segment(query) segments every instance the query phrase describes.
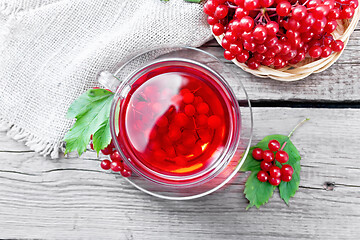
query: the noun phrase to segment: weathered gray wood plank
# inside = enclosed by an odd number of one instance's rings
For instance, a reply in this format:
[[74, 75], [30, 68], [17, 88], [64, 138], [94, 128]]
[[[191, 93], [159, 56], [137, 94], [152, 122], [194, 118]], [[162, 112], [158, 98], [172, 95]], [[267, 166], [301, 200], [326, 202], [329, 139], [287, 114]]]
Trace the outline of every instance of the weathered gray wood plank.
[[[311, 75], [305, 79], [294, 82], [281, 82], [269, 79], [262, 79], [245, 72], [235, 65], [223, 58], [223, 49], [219, 46], [215, 40], [209, 42], [201, 48], [215, 55], [223, 61], [227, 63], [228, 67], [233, 70], [243, 83], [249, 95], [250, 99], [255, 100], [281, 100], [304, 101], [360, 101], [360, 83], [359, 79], [360, 61], [360, 26], [357, 26], [356, 30], [351, 37], [349, 42], [343, 54], [335, 64], [325, 71], [321, 73]], [[235, 92], [237, 88], [236, 83], [233, 87]]]
[[[239, 174], [231, 184], [217, 192], [201, 199], [186, 202], [160, 200], [142, 193], [135, 189], [120, 177], [100, 170], [98, 161], [93, 153], [87, 153], [81, 158], [72, 157], [57, 160], [45, 159], [32, 152], [17, 152], [25, 149], [22, 145], [6, 138], [3, 132], [0, 136], [0, 149], [0, 238], [56, 238], [67, 239], [74, 238], [97, 239], [101, 238], [136, 239], [294, 239], [318, 238], [323, 239], [356, 239], [360, 232], [360, 171], [357, 155], [360, 127], [360, 109], [300, 109], [278, 108], [254, 108], [255, 127], [254, 143], [266, 135], [274, 133], [287, 134], [298, 121], [305, 117], [312, 119], [293, 135], [293, 142], [298, 148], [302, 156], [301, 188], [287, 207], [276, 193], [270, 203], [258, 210], [254, 209], [244, 211], [248, 201], [242, 196], [247, 173]], [[323, 186], [324, 182], [335, 182], [334, 191], [324, 191]]]

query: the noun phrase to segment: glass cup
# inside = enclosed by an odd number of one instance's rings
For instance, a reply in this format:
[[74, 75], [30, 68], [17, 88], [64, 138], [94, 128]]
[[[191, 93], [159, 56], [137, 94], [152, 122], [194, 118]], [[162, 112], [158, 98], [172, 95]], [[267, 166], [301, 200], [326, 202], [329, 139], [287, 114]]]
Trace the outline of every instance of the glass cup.
[[[240, 81], [225, 65], [212, 55], [199, 49], [188, 47], [165, 47], [150, 50], [139, 54], [127, 61], [120, 63], [111, 73], [101, 73], [99, 80], [106, 87], [115, 92], [110, 114], [110, 126], [112, 138], [116, 149], [121, 156], [126, 166], [132, 171], [132, 175], [126, 179], [137, 188], [151, 195], [166, 199], [179, 200], [193, 199], [212, 193], [229, 182], [239, 170], [245, 159], [250, 147], [253, 125], [251, 105], [246, 92]], [[157, 148], [162, 150], [148, 150], [155, 158], [139, 154], [138, 149], [152, 149], [151, 131], [165, 129], [170, 132], [171, 125], [160, 128], [157, 121], [175, 107], [179, 107], [176, 111], [180, 111], [180, 105], [173, 104], [175, 97], [181, 96], [179, 92], [185, 81], [189, 86], [192, 84], [187, 75], [199, 80], [199, 84], [203, 84], [198, 93], [207, 88], [202, 93], [215, 92], [220, 101], [215, 101], [215, 96], [203, 100], [209, 104], [212, 112], [219, 112], [226, 117], [221, 121], [227, 124], [213, 130], [209, 130], [212, 135], [212, 140], [205, 143], [198, 134], [199, 130], [194, 130], [196, 138], [199, 137], [194, 144], [186, 145], [187, 156], [195, 156], [184, 167], [176, 168], [179, 157], [172, 159], [155, 155], [159, 152], [163, 153], [168, 142], [162, 142]], [[154, 99], [166, 106], [153, 119], [143, 120], [136, 122], [135, 116], [143, 113], [130, 110], [134, 104], [145, 103], [150, 106], [151, 102], [145, 99]], [[159, 83], [166, 91], [146, 91], [153, 82]], [[220, 143], [211, 155], [204, 156], [203, 150], [212, 146], [214, 142]], [[228, 81], [234, 81], [238, 87], [235, 95]], [[194, 120], [193, 129], [200, 129], [194, 117], [188, 117]], [[144, 111], [150, 112], [153, 117], [155, 110], [145, 107]], [[197, 144], [201, 152], [194, 154], [190, 148], [196, 149]], [[139, 130], [143, 125], [150, 125], [149, 130]], [[157, 166], [170, 166], [168, 171], [163, 169]], [[186, 126], [181, 128], [182, 134], [186, 132]], [[202, 156], [203, 161], [195, 162]], [[139, 91], [141, 95], [136, 95]]]

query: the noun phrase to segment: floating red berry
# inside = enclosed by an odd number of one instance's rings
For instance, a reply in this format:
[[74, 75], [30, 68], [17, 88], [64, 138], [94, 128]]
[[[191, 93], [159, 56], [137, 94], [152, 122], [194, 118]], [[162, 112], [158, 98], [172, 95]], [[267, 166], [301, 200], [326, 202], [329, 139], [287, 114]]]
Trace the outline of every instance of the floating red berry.
[[165, 116], [161, 116], [163, 117], [160, 117], [158, 121], [157, 120], [156, 125], [160, 127], [164, 127], [168, 126], [168, 122], [169, 124], [167, 117]]
[[170, 129], [168, 135], [169, 139], [173, 141], [175, 141], [181, 138], [181, 133], [180, 129], [174, 128], [175, 129]]
[[184, 110], [186, 115], [191, 116], [193, 116], [194, 115], [196, 111], [195, 107], [191, 104], [187, 104], [189, 105], [186, 105]]
[[198, 135], [202, 141], [206, 143], [206, 142], [210, 142], [212, 138], [211, 132], [209, 130], [205, 129], [199, 129], [197, 132]]
[[186, 125], [188, 123], [189, 119], [185, 113], [179, 112], [181, 113], [177, 113], [174, 118], [173, 123], [181, 127]]
[[195, 117], [197, 125], [202, 126], [207, 125], [208, 121], [208, 118], [205, 114], [201, 114], [197, 116], [196, 115], [196, 119]]
[[177, 164], [180, 166], [186, 166], [188, 162], [187, 161], [185, 157], [183, 156], [176, 156], [178, 157], [174, 158], [174, 160], [176, 163]]
[[221, 126], [221, 119], [220, 117], [216, 115], [213, 115], [209, 117], [208, 120], [208, 126], [213, 129], [215, 129]]
[[192, 93], [191, 92], [188, 88], [184, 88], [180, 90], [179, 94], [182, 96], [183, 96], [188, 93]]
[[168, 156], [172, 158], [176, 157], [176, 154], [175, 149], [172, 145], [170, 146], [165, 147], [165, 151], [167, 155]]
[[252, 154], [253, 158], [257, 160], [262, 160], [263, 158], [263, 150], [259, 148], [255, 148], [254, 150], [253, 148]]
[[194, 93], [193, 95], [190, 91], [189, 93], [185, 93], [183, 96], [183, 102], [187, 104], [189, 104], [193, 102], [194, 100]]
[[183, 134], [182, 139], [183, 145], [188, 147], [192, 147], [195, 143], [197, 139], [194, 134], [186, 133], [187, 134]]
[[204, 114], [208, 113], [209, 109], [209, 107], [207, 103], [203, 102], [202, 102], [198, 104], [196, 110], [197, 108], [197, 112], [200, 114]]

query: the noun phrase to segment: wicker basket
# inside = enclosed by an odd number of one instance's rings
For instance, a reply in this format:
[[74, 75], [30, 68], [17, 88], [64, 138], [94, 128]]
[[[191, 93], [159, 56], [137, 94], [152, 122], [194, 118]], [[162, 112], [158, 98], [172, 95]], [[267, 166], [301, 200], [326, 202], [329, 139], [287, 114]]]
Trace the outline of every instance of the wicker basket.
[[[236, 59], [232, 60], [235, 64], [244, 70], [256, 76], [264, 78], [269, 78], [281, 81], [294, 81], [302, 79], [308, 76], [313, 73], [318, 73], [323, 71], [332, 65], [341, 55], [345, 48], [340, 52], [335, 52], [328, 57], [319, 59], [314, 61], [311, 57], [307, 57], [302, 61], [297, 64], [293, 65], [280, 69], [275, 69], [265, 66], [260, 66], [257, 70], [253, 70], [249, 68], [246, 64], [238, 62]], [[349, 20], [338, 20], [338, 26], [332, 34], [335, 39], [339, 39], [343, 41], [346, 47], [349, 40], [350, 36], [354, 30], [359, 20], [360, 14], [360, 5], [355, 11], [353, 18]], [[224, 34], [218, 36], [214, 36], [217, 41], [220, 45]]]

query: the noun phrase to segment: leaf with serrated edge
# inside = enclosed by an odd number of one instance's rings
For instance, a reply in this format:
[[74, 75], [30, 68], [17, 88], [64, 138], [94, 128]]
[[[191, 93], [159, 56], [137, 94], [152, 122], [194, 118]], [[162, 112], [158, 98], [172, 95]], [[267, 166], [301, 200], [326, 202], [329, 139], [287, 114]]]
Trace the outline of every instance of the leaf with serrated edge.
[[245, 171], [243, 172], [250, 171], [259, 171], [261, 169], [260, 166], [261, 161], [259, 161], [253, 158], [252, 155], [252, 151], [257, 147], [255, 146], [250, 148], [249, 153], [246, 158], [243, 164], [240, 169], [240, 171]]
[[[288, 137], [289, 136], [275, 134], [277, 135], [271, 135], [267, 136], [256, 145], [256, 147], [260, 147], [261, 149], [265, 150], [269, 149], [268, 146], [269, 141], [274, 139], [279, 141], [282, 146], [286, 141], [287, 143], [283, 150], [287, 152], [289, 156], [289, 161], [285, 163], [290, 165], [294, 168], [293, 179], [287, 183], [282, 181], [279, 186], [280, 196], [285, 202], [287, 205], [291, 196], [292, 198], [298, 189], [300, 181], [300, 169], [301, 171], [300, 162], [301, 158], [299, 152]], [[276, 161], [276, 165], [281, 168], [281, 164]]]
[[288, 140], [286, 145], [283, 150], [287, 152], [289, 156], [289, 160], [284, 164], [288, 164], [292, 166], [294, 171], [292, 176], [292, 180], [290, 182], [286, 182], [282, 181], [279, 186], [280, 196], [285, 202], [287, 204], [289, 203], [289, 199], [294, 196], [299, 187], [300, 181], [300, 169], [301, 171], [300, 160], [301, 158], [299, 152], [290, 140]]
[[247, 180], [245, 185], [245, 189], [244, 192], [246, 197], [249, 201], [250, 202], [246, 209], [247, 210], [253, 206], [255, 206], [258, 208], [262, 205], [268, 202], [268, 201], [271, 197], [276, 186], [272, 186], [270, 183], [266, 182], [261, 182], [257, 179], [257, 175], [258, 171], [253, 171]]
[[[78, 154], [81, 155], [85, 151], [90, 139], [91, 134], [94, 134], [102, 125], [105, 121], [109, 119], [110, 109], [111, 104], [113, 96], [113, 93], [110, 92], [103, 89], [91, 89], [79, 97], [83, 100], [78, 101], [74, 101], [71, 108], [69, 116], [76, 116], [77, 120], [73, 126], [65, 136], [64, 140], [66, 143], [66, 147], [65, 154], [69, 152], [77, 150]], [[80, 104], [86, 105], [86, 107], [81, 107]]]
[[111, 139], [110, 126], [109, 120], [108, 118], [94, 134], [93, 137], [93, 143], [94, 149], [98, 154], [100, 150], [105, 148], [110, 144], [112, 137]]
[[68, 109], [66, 117], [69, 119], [76, 118], [78, 118], [85, 114], [90, 110], [92, 109], [94, 103], [103, 101], [103, 100], [108, 98], [108, 97], [113, 95], [113, 93], [104, 89], [91, 89], [86, 92], [78, 97], [70, 106]]
[[[300, 160], [301, 158], [299, 152], [288, 137], [289, 136], [275, 134], [277, 135], [268, 135], [257, 144], [251, 148], [249, 153], [240, 171], [252, 171], [250, 176], [246, 183], [244, 192], [250, 203], [247, 209], [253, 206], [259, 207], [262, 204], [258, 205], [252, 204], [255, 200], [254, 199], [250, 200], [249, 198], [254, 197], [260, 197], [257, 195], [251, 194], [247, 194], [250, 190], [248, 189], [247, 184], [251, 176], [256, 177], [252, 181], [261, 183], [257, 178], [257, 174], [260, 169], [260, 165], [261, 161], [258, 161], [253, 158], [251, 153], [254, 148], [260, 148], [264, 150], [269, 150], [268, 145], [269, 141], [274, 139], [279, 141], [282, 146], [286, 141], [287, 143], [283, 150], [287, 152], [289, 156], [289, 161], [284, 164], [288, 164], [293, 167], [294, 171], [291, 182], [281, 182], [279, 186], [280, 196], [285, 202], [287, 205], [291, 196], [292, 198], [298, 189], [300, 181]], [[280, 163], [276, 162], [277, 167], [281, 167]], [[266, 200], [263, 204], [267, 202]]]

